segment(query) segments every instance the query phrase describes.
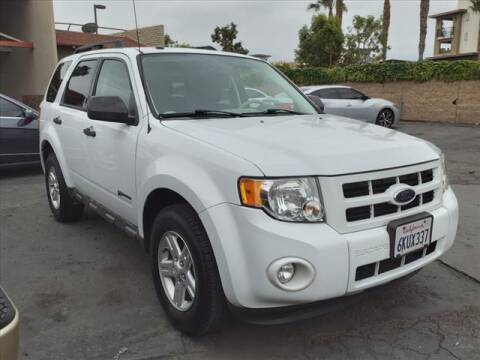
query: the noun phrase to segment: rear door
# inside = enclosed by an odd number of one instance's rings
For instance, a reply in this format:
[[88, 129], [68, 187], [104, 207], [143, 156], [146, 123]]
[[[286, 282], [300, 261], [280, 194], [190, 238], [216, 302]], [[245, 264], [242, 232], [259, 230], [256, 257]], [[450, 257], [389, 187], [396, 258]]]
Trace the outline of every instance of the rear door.
[[90, 161], [86, 147], [86, 139], [84, 133], [84, 129], [88, 127], [89, 123], [86, 111], [86, 105], [91, 92], [99, 61], [95, 58], [82, 58], [75, 64], [73, 69], [70, 74], [61, 99], [59, 105], [54, 104], [54, 110], [51, 116], [60, 138], [62, 149], [68, 165], [70, 175], [76, 186], [81, 192], [85, 192], [89, 187], [89, 181]]
[[[109, 209], [114, 209], [116, 213], [129, 222], [136, 224], [137, 220], [133, 206], [136, 200], [135, 173], [135, 158], [138, 133], [140, 129], [140, 125], [129, 125], [88, 119], [88, 126], [95, 132], [95, 136], [85, 136], [90, 167], [88, 176], [91, 188], [89, 192], [93, 198]], [[91, 96], [118, 96], [123, 100], [129, 110], [131, 116], [137, 117], [138, 121], [136, 88], [132, 79], [133, 70], [129, 57], [120, 54], [100, 59], [98, 73], [94, 88]]]
[[327, 114], [331, 114], [335, 115], [344, 116], [345, 112], [344, 113], [345, 105], [341, 98], [338, 92], [338, 88], [323, 88], [325, 89], [316, 90], [311, 94], [320, 97], [325, 106], [325, 111]]
[[9, 165], [25, 163], [34, 163], [39, 161], [38, 128], [38, 118], [29, 121], [25, 121], [25, 108], [6, 98], [0, 96], [0, 166], [5, 165]]

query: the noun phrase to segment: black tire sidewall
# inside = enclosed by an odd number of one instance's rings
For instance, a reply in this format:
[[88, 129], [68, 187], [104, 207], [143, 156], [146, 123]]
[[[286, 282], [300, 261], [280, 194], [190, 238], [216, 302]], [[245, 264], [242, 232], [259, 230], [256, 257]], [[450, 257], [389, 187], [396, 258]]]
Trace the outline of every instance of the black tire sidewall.
[[[55, 219], [60, 222], [68, 222], [76, 220], [82, 217], [83, 213], [83, 205], [72, 198], [66, 183], [60, 166], [56, 157], [52, 152], [48, 157], [45, 163], [45, 184], [49, 206]], [[59, 184], [60, 196], [60, 205], [58, 209], [54, 207], [51, 199], [48, 184], [48, 178], [49, 172], [52, 167], [54, 168], [56, 177]]]
[[[54, 216], [58, 220], [62, 220], [64, 216], [64, 203], [65, 197], [68, 193], [67, 189], [58, 161], [54, 155], [50, 154], [47, 159], [45, 163], [45, 182], [47, 194], [48, 202], [51, 210]], [[53, 205], [52, 200], [50, 196], [48, 181], [49, 173], [51, 168], [54, 168], [56, 177], [59, 184], [60, 194], [60, 206], [57, 210]]]
[[[196, 335], [202, 334], [211, 315], [211, 308], [209, 305], [213, 299], [209, 296], [216, 291], [211, 286], [219, 286], [215, 280], [215, 274], [212, 274], [212, 269], [206, 266], [205, 251], [202, 247], [206, 234], [200, 234], [192, 229], [192, 224], [177, 210], [184, 210], [179, 206], [171, 206], [165, 209], [158, 214], [154, 222], [151, 234], [151, 238], [153, 243], [152, 250], [152, 269], [155, 287], [158, 297], [168, 317], [174, 326], [181, 331], [187, 334]], [[194, 268], [196, 280], [196, 294], [191, 308], [186, 311], [178, 311], [171, 303], [164, 291], [159, 275], [157, 254], [160, 240], [164, 234], [169, 231], [174, 231], [178, 233], [188, 245], [194, 262]], [[197, 216], [192, 213], [191, 216]]]

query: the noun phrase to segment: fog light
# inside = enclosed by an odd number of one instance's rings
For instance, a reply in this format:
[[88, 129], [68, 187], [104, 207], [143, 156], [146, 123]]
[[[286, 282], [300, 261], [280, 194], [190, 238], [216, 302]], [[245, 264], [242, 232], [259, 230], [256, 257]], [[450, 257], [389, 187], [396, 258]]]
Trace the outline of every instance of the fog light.
[[278, 271], [277, 276], [277, 277], [280, 282], [280, 283], [285, 284], [289, 282], [293, 277], [295, 273], [295, 267], [293, 264], [289, 263], [288, 264], [282, 265]]

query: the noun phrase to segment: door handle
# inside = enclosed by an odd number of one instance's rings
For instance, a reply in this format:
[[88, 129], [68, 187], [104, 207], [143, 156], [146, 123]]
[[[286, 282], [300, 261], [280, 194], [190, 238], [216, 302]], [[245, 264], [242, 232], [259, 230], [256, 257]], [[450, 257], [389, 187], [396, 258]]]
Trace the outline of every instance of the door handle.
[[61, 125], [62, 123], [62, 121], [60, 117], [58, 116], [54, 118], [53, 117], [53, 122], [58, 125]]
[[86, 136], [95, 137], [96, 135], [96, 133], [93, 127], [94, 126], [90, 126], [90, 127], [84, 129], [83, 131]]

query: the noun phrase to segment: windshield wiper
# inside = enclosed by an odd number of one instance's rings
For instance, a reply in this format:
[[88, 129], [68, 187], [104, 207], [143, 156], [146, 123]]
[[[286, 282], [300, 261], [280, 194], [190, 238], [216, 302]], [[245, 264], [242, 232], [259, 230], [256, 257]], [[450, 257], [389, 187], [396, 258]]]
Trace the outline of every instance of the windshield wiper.
[[308, 114], [295, 111], [286, 109], [276, 108], [272, 108], [261, 112], [243, 113], [245, 114], [252, 115], [267, 115], [284, 114], [303, 115], [308, 115]]
[[172, 113], [165, 113], [158, 115], [162, 119], [174, 118], [189, 117], [216, 116], [225, 115], [229, 117], [245, 117], [246, 115], [239, 113], [232, 112], [219, 110], [210, 110], [198, 109], [192, 112]]

